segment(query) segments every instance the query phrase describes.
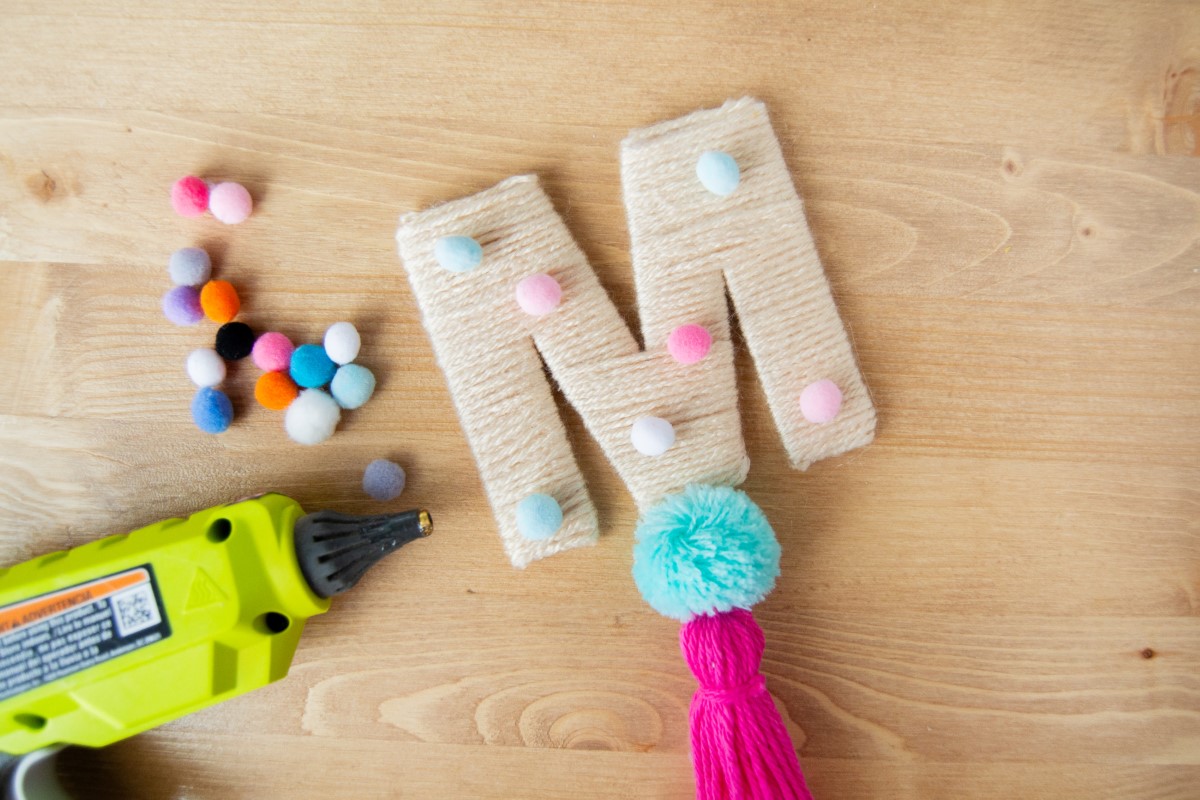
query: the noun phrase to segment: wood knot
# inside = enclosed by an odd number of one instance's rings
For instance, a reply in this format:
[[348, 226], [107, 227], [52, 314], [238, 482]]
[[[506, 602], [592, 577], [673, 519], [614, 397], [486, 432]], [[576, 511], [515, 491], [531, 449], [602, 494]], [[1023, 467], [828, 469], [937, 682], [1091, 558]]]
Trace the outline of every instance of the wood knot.
[[1142, 658], [1147, 660], [1152, 659], [1158, 654], [1151, 647], [1146, 647], [1139, 652]]
[[27, 176], [25, 183], [26, 187], [33, 196], [42, 202], [51, 202], [59, 193], [59, 182], [44, 169]]
[[1001, 167], [1002, 176], [1007, 179], [1014, 179], [1018, 177], [1022, 174], [1024, 167], [1022, 160], [1016, 150], [1009, 148], [1005, 148], [1002, 154]]

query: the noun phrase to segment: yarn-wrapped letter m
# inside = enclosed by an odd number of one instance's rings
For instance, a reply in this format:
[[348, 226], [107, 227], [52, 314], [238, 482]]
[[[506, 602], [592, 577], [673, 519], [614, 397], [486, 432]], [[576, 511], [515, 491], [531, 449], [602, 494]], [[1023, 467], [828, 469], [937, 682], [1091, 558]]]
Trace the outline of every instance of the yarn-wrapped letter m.
[[632, 132], [621, 145], [621, 168], [644, 348], [624, 323], [534, 175], [514, 177], [475, 195], [402, 216], [397, 234], [398, 249], [491, 504], [506, 552], [515, 567], [597, 540], [599, 524], [556, 407], [544, 364], [629, 488], [641, 512], [634, 553], [634, 579], [650, 606], [682, 623], [680, 644], [699, 685], [691, 710], [693, 759], [700, 798], [808, 798], [795, 751], [760, 671], [764, 637], [749, 609], [767, 595], [779, 574], [780, 546], [763, 512], [737, 486], [750, 468], [740, 429], [727, 291], [790, 462], [797, 469], [872, 441], [875, 416], [765, 107], [746, 98]]

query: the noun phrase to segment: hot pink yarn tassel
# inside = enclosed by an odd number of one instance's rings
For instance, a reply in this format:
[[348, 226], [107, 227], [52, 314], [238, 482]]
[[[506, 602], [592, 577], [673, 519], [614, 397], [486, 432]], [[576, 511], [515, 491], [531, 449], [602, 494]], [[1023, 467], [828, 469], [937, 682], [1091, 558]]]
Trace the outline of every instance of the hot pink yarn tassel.
[[760, 669], [765, 637], [749, 611], [737, 609], [728, 612], [696, 617], [683, 625], [680, 636], [682, 653], [700, 685], [690, 705], [692, 755], [699, 800], [812, 800], [786, 728], [768, 693]]

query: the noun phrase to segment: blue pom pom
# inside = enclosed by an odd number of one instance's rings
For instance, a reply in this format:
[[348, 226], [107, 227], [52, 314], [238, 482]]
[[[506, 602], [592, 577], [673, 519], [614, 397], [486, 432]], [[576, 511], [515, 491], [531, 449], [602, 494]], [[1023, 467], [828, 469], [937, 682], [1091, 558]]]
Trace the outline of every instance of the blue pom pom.
[[679, 620], [739, 608], [747, 609], [763, 599], [773, 587], [779, 572], [780, 547], [765, 515], [744, 493], [726, 486], [690, 485], [682, 492], [668, 497], [645, 513], [637, 526], [632, 575], [644, 599], [659, 613]]
[[207, 433], [218, 434], [227, 430], [233, 420], [233, 409], [229, 397], [224, 393], [216, 389], [206, 387], [199, 390], [194, 397], [191, 406], [193, 419], [198, 428]]
[[369, 464], [365, 470], [362, 483], [364, 491], [375, 500], [382, 502], [393, 500], [403, 492], [406, 481], [405, 471], [397, 463], [384, 459], [377, 459]]
[[516, 519], [518, 530], [524, 538], [532, 540], [544, 540], [554, 535], [562, 525], [563, 515], [560, 505], [553, 497], [545, 494], [532, 494], [523, 499], [518, 505], [516, 512]]
[[471, 237], [463, 236], [449, 236], [438, 239], [434, 246], [434, 255], [440, 266], [449, 271], [456, 272], [468, 272], [479, 266], [482, 260], [483, 253], [480, 244]]
[[730, 195], [737, 187], [740, 181], [740, 170], [736, 161], [728, 153], [717, 151], [708, 151], [701, 154], [698, 160], [696, 169], [698, 178], [704, 187], [712, 193], [722, 197]]
[[357, 364], [347, 364], [338, 368], [332, 380], [330, 387], [330, 393], [343, 409], [356, 409], [364, 405], [372, 395], [376, 384], [375, 377], [369, 369]]
[[315, 388], [324, 386], [329, 383], [334, 376], [336, 369], [336, 365], [328, 356], [322, 346], [313, 344], [304, 344], [294, 350], [291, 357], [290, 366], [290, 374], [292, 378], [299, 386], [307, 388]]

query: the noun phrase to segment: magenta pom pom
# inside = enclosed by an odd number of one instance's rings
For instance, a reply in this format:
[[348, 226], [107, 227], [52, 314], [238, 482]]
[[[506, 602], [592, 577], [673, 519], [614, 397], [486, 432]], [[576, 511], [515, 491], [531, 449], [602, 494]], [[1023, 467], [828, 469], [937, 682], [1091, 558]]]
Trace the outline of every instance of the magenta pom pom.
[[173, 209], [180, 215], [188, 217], [196, 217], [204, 214], [208, 207], [209, 199], [209, 190], [207, 184], [199, 178], [191, 175], [178, 179], [171, 188], [171, 201]]
[[519, 282], [515, 291], [516, 299], [520, 307], [527, 313], [534, 316], [543, 316], [555, 310], [561, 302], [562, 292], [560, 285], [554, 278], [546, 274], [538, 274], [526, 278]]
[[800, 398], [800, 408], [805, 419], [815, 424], [824, 424], [833, 420], [839, 413], [842, 401], [842, 393], [838, 386], [831, 380], [823, 379], [810, 384], [802, 391]]
[[236, 224], [240, 223], [250, 216], [254, 204], [248, 191], [240, 184], [233, 182], [224, 182], [213, 187], [208, 197], [208, 210], [220, 221], [226, 224]]
[[690, 324], [677, 327], [668, 335], [667, 346], [668, 352], [678, 362], [682, 364], [693, 364], [703, 359], [711, 348], [712, 338], [707, 329], [698, 325]]
[[200, 302], [199, 293], [193, 286], [175, 286], [162, 297], [162, 310], [167, 319], [178, 326], [190, 326], [198, 323], [205, 317]]
[[289, 368], [294, 347], [290, 339], [281, 333], [273, 332], [268, 332], [259, 337], [254, 344], [252, 352], [252, 360], [258, 368], [266, 372], [283, 371]]

